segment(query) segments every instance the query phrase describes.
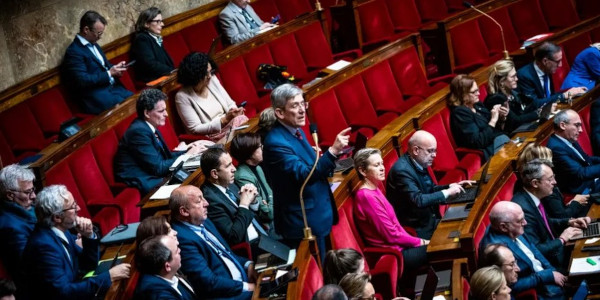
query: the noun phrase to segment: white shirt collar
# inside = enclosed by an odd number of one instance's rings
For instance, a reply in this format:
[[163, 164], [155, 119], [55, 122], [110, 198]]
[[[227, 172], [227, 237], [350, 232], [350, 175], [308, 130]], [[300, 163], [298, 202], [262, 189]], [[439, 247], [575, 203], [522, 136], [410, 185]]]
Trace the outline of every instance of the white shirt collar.
[[540, 79], [540, 80], [544, 80], [543, 79], [546, 74], [538, 67], [537, 63], [533, 62], [534, 68], [536, 72], [536, 73]]
[[180, 295], [181, 295], [181, 293], [178, 289], [178, 284], [179, 280], [177, 276], [173, 276], [173, 278], [172, 279], [168, 279], [159, 275], [153, 275], [164, 280], [169, 283], [170, 286]]
[[53, 226], [51, 229], [57, 236], [68, 243], [70, 243], [69, 242], [64, 232], [59, 229], [58, 228]]
[[80, 35], [78, 33], [76, 36], [83, 45], [84, 46], [88, 47], [87, 46], [88, 44], [92, 44], [90, 42]]
[[555, 134], [555, 136], [565, 143], [567, 145], [570, 147], [572, 147], [572, 142], [571, 142], [565, 138], [557, 134]]

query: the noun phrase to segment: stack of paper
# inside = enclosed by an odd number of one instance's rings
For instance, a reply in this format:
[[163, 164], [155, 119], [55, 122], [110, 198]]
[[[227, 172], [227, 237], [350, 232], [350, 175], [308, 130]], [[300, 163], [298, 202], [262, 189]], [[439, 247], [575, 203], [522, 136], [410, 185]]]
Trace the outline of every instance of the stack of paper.
[[[591, 256], [584, 258], [576, 258], [572, 261], [570, 270], [569, 275], [577, 275], [595, 273], [600, 272], [600, 256]], [[592, 263], [588, 262], [588, 258]]]

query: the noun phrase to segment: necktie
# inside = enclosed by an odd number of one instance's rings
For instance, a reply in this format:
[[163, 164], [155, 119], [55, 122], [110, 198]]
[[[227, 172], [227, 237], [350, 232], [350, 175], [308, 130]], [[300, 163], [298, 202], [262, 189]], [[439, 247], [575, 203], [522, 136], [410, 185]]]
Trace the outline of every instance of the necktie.
[[540, 205], [539, 203], [538, 208], [542, 216], [542, 218], [546, 227], [546, 228], [550, 234], [550, 235], [554, 240], [554, 236], [548, 222], [543, 204], [540, 201]]
[[250, 28], [250, 29], [254, 29], [258, 27], [259, 27], [258, 23], [252, 18], [246, 10], [247, 9], [241, 9], [243, 15], [247, 23], [249, 24]]
[[162, 36], [158, 36], [156, 37], [157, 43], [160, 44], [158, 45], [162, 47], [163, 41], [163, 40]]
[[546, 97], [547, 98], [549, 98], [551, 95], [550, 84], [550, 80], [548, 75], [546, 73], [544, 76], [544, 86]]
[[155, 131], [154, 135], [155, 135], [156, 140], [161, 150], [161, 152], [166, 159], [168, 156], [165, 152], [165, 146], [160, 137], [158, 131]]
[[214, 240], [211, 234], [207, 234], [206, 230], [204, 226], [200, 227], [200, 231], [206, 241], [212, 245], [217, 252], [218, 256], [223, 256], [227, 258], [233, 262], [240, 272], [243, 280], [245, 283], [248, 280], [247, 275], [243, 267], [237, 260], [218, 240]]
[[237, 198], [233, 192], [229, 189], [227, 187], [226, 192], [227, 194], [231, 200], [237, 204]]
[[295, 133], [295, 135], [299, 140], [303, 140], [303, 138], [301, 134], [299, 129], [297, 129]]

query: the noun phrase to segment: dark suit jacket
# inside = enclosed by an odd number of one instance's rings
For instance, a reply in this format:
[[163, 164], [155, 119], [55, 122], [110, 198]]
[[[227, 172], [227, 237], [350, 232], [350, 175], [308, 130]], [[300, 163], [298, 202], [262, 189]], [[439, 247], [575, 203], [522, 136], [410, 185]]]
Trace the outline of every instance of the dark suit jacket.
[[[402, 225], [411, 227], [423, 232], [432, 234], [440, 218], [439, 209], [439, 204], [445, 203], [445, 197], [441, 191], [449, 186], [433, 185], [431, 189], [426, 188], [426, 184], [418, 173], [420, 172], [414, 162], [408, 154], [404, 154], [393, 165], [388, 174], [386, 186], [386, 197], [393, 206], [399, 221]], [[430, 238], [431, 234], [430, 236], [421, 238]]]
[[131, 60], [136, 60], [136, 62], [133, 66], [136, 80], [144, 82], [149, 82], [169, 73], [175, 68], [172, 60], [164, 48], [164, 47], [158, 45], [157, 41], [148, 32], [144, 31], [136, 34], [131, 47], [130, 54]]
[[106, 272], [80, 281], [81, 275], [96, 268], [99, 260], [99, 239], [91, 239], [83, 238], [83, 249], [76, 245], [75, 236], [68, 232], [64, 232], [70, 244], [68, 248], [73, 264], [65, 252], [60, 238], [49, 228], [37, 225], [31, 235], [23, 254], [23, 261], [28, 281], [28, 291], [32, 299], [93, 299], [95, 294], [103, 295], [111, 285], [110, 274]]
[[[303, 237], [303, 230], [304, 226], [299, 197], [300, 187], [310, 172], [315, 160], [315, 152], [307, 142], [302, 130], [300, 130], [303, 140], [299, 139], [277, 121], [264, 140], [264, 168], [273, 189], [274, 195], [275, 229], [286, 239], [299, 239]], [[337, 211], [327, 178], [335, 167], [335, 157], [328, 151], [324, 151], [311, 178], [306, 186], [303, 194], [308, 224], [315, 236], [324, 237], [329, 234], [333, 223], [337, 223]]]
[[555, 187], [551, 195], [540, 200], [544, 205], [547, 215], [553, 218], [575, 218], [582, 217], [586, 216], [591, 205], [584, 206], [576, 201], [572, 201], [567, 205], [564, 204], [564, 198], [558, 187]]
[[192, 300], [196, 298], [192, 292], [180, 281], [178, 285], [178, 289], [181, 293], [181, 295], [174, 290], [167, 281], [154, 275], [146, 274], [141, 274], [134, 294], [134, 300]]
[[483, 151], [486, 160], [494, 154], [494, 139], [504, 133], [488, 124], [492, 114], [480, 103], [476, 103], [475, 106], [477, 113], [475, 113], [465, 106], [457, 106], [452, 109], [450, 119], [451, 130], [456, 143], [459, 147], [463, 147], [471, 149], [477, 149]]
[[[177, 220], [172, 220], [171, 225], [178, 233], [177, 237], [181, 251], [182, 265], [181, 270], [186, 276], [196, 293], [202, 293], [203, 298], [249, 299], [251, 298], [252, 292], [244, 292], [242, 282], [231, 279], [231, 275], [227, 267], [223, 261], [208, 244], [186, 225]], [[229, 248], [226, 242], [219, 233], [211, 221], [207, 219], [204, 223], [205, 228], [215, 236], [228, 250]], [[243, 266], [248, 260], [234, 254], [240, 264]]]
[[35, 226], [36, 222], [35, 216], [27, 212], [19, 205], [14, 202], [0, 201], [0, 240], [2, 240], [4, 245], [0, 249], [0, 258], [4, 266], [16, 284], [20, 287], [23, 271], [21, 263], [22, 254], [29, 237]]
[[[250, 225], [254, 217], [254, 213], [248, 209], [236, 207], [216, 186], [207, 181], [202, 187], [202, 192], [209, 203], [208, 212], [208, 216], [219, 232], [225, 239], [229, 245], [235, 245], [239, 243], [248, 241], [247, 229]], [[239, 189], [234, 183], [228, 187], [235, 196], [239, 193]], [[239, 203], [239, 199], [236, 198], [236, 203]]]
[[120, 83], [119, 79], [115, 77], [115, 84], [111, 85], [109, 76], [107, 72], [112, 66], [105, 56], [101, 48], [96, 43], [94, 46], [102, 56], [105, 63], [105, 67], [88, 48], [81, 43], [77, 37], [76, 37], [66, 50], [62, 65], [62, 69], [65, 81], [76, 99], [81, 100], [82, 107], [85, 112], [93, 114], [98, 114], [114, 106], [133, 94], [132, 92], [125, 89]]
[[[525, 227], [525, 236], [532, 244], [536, 245], [537, 249], [548, 259], [555, 268], [563, 268], [565, 262], [564, 258], [565, 252], [564, 246], [558, 238], [561, 232], [568, 227], [568, 218], [552, 218], [546, 214], [547, 221], [555, 238], [553, 239], [551, 234], [547, 229], [541, 214], [535, 205], [533, 200], [527, 192], [523, 189], [519, 189], [513, 196], [512, 201], [520, 205], [524, 213], [527, 224]], [[549, 209], [544, 206], [545, 211]]]
[[484, 104], [488, 110], [492, 109], [495, 104], [502, 104], [508, 101], [510, 110], [504, 123], [504, 128], [502, 129], [507, 135], [511, 135], [512, 131], [513, 131], [523, 124], [529, 123], [538, 119], [537, 109], [532, 105], [526, 106], [525, 109], [521, 106], [522, 100], [516, 92], [512, 91], [513, 99], [511, 102], [504, 93], [500, 92], [492, 94], [488, 94], [484, 102]]
[[179, 155], [183, 154], [183, 152], [171, 152], [168, 148], [158, 129], [156, 130], [162, 143], [162, 147], [158, 142], [154, 134], [146, 122], [140, 119], [135, 119], [128, 128], [120, 142], [114, 161], [114, 169], [116, 180], [126, 183], [128, 185], [139, 189], [142, 195], [146, 195], [151, 189], [162, 183], [165, 177], [170, 173], [169, 168]]
[[535, 258], [540, 261], [544, 270], [539, 272], [534, 271], [532, 262], [511, 238], [505, 234], [494, 232], [489, 225], [485, 234], [479, 245], [479, 251], [483, 251], [488, 244], [497, 243], [506, 245], [512, 252], [520, 269], [518, 273], [518, 281], [511, 286], [514, 294], [533, 288], [537, 290], [538, 295], [538, 299], [563, 299], [562, 289], [558, 286], [554, 284], [553, 267], [532, 243], [522, 236], [518, 237], [532, 252]]
[[592, 191], [596, 191], [596, 186], [593, 179], [600, 177], [600, 157], [594, 156], [588, 156], [581, 148], [578, 143], [573, 144], [586, 161], [584, 161], [567, 145], [561, 140], [553, 134], [548, 140], [547, 147], [551, 149], [553, 153], [554, 172], [556, 176], [556, 180], [561, 191], [571, 194], [581, 194], [587, 187]]
[[552, 76], [550, 76], [550, 85], [551, 97], [546, 99], [546, 94], [544, 88], [541, 83], [537, 74], [534, 67], [534, 62], [532, 62], [519, 69], [517, 73], [518, 79], [518, 92], [523, 95], [527, 97], [532, 99], [534, 105], [537, 109], [546, 103], [550, 103], [562, 100], [562, 93], [554, 93], [555, 89], [553, 83]]

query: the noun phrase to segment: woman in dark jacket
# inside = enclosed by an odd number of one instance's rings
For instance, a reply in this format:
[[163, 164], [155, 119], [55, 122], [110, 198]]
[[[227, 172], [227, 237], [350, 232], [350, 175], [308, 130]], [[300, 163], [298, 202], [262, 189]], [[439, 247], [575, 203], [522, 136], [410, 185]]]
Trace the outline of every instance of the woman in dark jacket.
[[479, 102], [479, 89], [475, 80], [471, 77], [467, 75], [462, 74], [456, 76], [452, 81], [450, 85], [450, 95], [448, 99], [448, 104], [451, 109], [451, 118], [450, 123], [453, 136], [458, 146], [472, 149], [481, 150], [484, 154], [485, 161], [501, 148], [509, 139], [502, 131], [503, 122], [508, 114], [508, 108], [501, 106], [499, 103], [489, 110]]

